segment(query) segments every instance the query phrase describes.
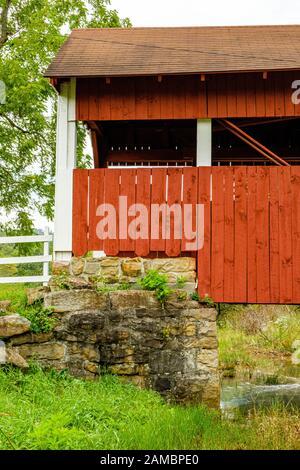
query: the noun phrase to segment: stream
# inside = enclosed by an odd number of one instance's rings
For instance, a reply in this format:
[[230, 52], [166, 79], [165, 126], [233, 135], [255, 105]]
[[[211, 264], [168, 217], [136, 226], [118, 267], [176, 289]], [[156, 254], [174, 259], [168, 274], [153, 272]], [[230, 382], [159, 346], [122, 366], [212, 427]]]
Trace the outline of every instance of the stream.
[[264, 408], [268, 408], [275, 404], [283, 404], [288, 407], [300, 408], [300, 365], [294, 366], [285, 364], [279, 367], [275, 373], [270, 374], [257, 371], [251, 378], [246, 380], [242, 377], [226, 378], [222, 378], [221, 401], [221, 408], [223, 415], [229, 418], [233, 418], [237, 413], [244, 414], [248, 414], [255, 409]]

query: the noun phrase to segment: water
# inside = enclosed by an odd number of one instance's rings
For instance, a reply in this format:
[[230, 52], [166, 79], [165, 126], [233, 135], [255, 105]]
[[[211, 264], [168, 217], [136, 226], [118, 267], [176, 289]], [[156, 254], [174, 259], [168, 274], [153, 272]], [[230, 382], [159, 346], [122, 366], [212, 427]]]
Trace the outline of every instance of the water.
[[300, 366], [295, 366], [290, 365], [280, 367], [276, 374], [269, 375], [267, 374], [256, 374], [253, 379], [249, 380], [234, 378], [224, 378], [222, 382], [221, 403], [221, 409], [226, 417], [233, 417], [237, 411], [243, 414], [248, 413], [255, 409], [264, 408], [268, 408], [276, 404], [283, 404], [287, 407], [292, 407], [300, 409]]

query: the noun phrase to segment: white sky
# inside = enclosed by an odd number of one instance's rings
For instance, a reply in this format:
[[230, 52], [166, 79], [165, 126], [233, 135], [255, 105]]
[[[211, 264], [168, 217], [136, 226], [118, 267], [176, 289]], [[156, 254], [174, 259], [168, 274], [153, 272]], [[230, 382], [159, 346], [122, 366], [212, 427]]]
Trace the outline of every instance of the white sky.
[[119, 12], [120, 16], [124, 17], [128, 16], [131, 20], [133, 26], [200, 26], [229, 25], [296, 24], [300, 24], [300, 0], [250, 0], [246, 2], [245, 0], [111, 0], [111, 6]]
[[[111, 7], [117, 10], [121, 17], [129, 17], [134, 26], [206, 26], [229, 25], [280, 24], [300, 24], [300, 0], [251, 0], [248, 2], [241, 0], [111, 0]], [[35, 218], [36, 224], [38, 228], [44, 228], [47, 224], [52, 228], [54, 224], [48, 222], [37, 214]]]

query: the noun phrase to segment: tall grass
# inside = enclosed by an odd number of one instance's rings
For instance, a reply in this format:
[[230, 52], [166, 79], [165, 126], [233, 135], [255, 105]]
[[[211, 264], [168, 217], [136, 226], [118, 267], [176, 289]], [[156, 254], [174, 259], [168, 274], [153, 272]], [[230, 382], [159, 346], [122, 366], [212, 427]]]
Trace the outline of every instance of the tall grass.
[[295, 426], [299, 419], [299, 415], [285, 417], [279, 410], [269, 419], [268, 424], [272, 423], [272, 433], [267, 425], [261, 426], [264, 421], [260, 414], [250, 423], [223, 421], [218, 412], [208, 410], [204, 407], [183, 407], [167, 405], [156, 392], [142, 391], [133, 386], [120, 383], [116, 378], [106, 376], [94, 382], [90, 382], [72, 378], [68, 374], [51, 371], [45, 372], [34, 365], [29, 372], [25, 374], [17, 370], [0, 371], [0, 449], [89, 449], [93, 450], [118, 449], [174, 450], [179, 449], [274, 449], [283, 448], [295, 449], [299, 447], [299, 429]]

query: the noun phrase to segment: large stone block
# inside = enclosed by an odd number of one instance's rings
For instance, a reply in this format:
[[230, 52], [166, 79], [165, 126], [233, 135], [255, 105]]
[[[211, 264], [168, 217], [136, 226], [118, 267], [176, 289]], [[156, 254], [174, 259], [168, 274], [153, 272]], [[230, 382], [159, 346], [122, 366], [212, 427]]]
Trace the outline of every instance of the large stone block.
[[30, 305], [34, 304], [35, 302], [42, 301], [44, 298], [45, 294], [49, 292], [50, 289], [48, 287], [44, 287], [40, 286], [42, 287], [30, 288], [29, 287], [26, 291], [27, 297], [27, 303]]
[[71, 261], [70, 267], [70, 271], [73, 276], [78, 276], [82, 274], [84, 270], [85, 264], [85, 259], [83, 258], [79, 258], [73, 257]]
[[108, 293], [98, 293], [94, 291], [90, 290], [71, 290], [69, 291], [65, 290], [63, 291], [53, 292], [46, 295], [45, 298], [45, 306], [53, 308], [54, 312], [59, 313], [77, 311], [90, 309], [91, 310], [106, 310], [108, 306]]
[[45, 333], [34, 334], [34, 333], [29, 332], [27, 333], [13, 337], [9, 340], [9, 344], [12, 346], [22, 345], [22, 344], [43, 343], [48, 342], [54, 337], [53, 332]]
[[27, 362], [15, 349], [11, 348], [6, 348], [6, 363], [12, 365], [21, 369], [25, 369], [29, 368], [29, 364]]
[[66, 341], [76, 342], [76, 341], [88, 343], [93, 343], [101, 341], [105, 341], [106, 333], [104, 329], [105, 323], [105, 313], [98, 311], [81, 311], [79, 312], [73, 313], [63, 317], [61, 323], [55, 327], [55, 333], [56, 337]]
[[10, 315], [0, 316], [0, 337], [4, 338], [8, 338], [14, 336], [19, 335], [26, 332], [30, 330], [30, 326], [31, 324], [29, 320], [17, 314]]
[[218, 352], [217, 350], [213, 350], [203, 349], [198, 353], [197, 357], [198, 369], [202, 369], [203, 365], [204, 366], [214, 369], [218, 369]]
[[161, 307], [157, 299], [155, 293], [151, 292], [136, 290], [129, 290], [127, 291], [121, 291], [111, 292], [109, 295], [111, 303], [111, 309], [114, 310], [132, 309], [139, 308], [137, 309], [145, 308], [149, 309]]
[[67, 275], [69, 274], [70, 264], [69, 262], [53, 262], [52, 265], [52, 275], [56, 275], [54, 276], [61, 275]]
[[101, 268], [111, 267], [115, 267], [116, 268], [119, 266], [120, 262], [120, 258], [116, 257], [103, 257], [98, 260], [99, 264]]
[[16, 351], [23, 357], [27, 359], [30, 358], [34, 358], [44, 360], [58, 360], [62, 359], [65, 355], [66, 347], [64, 344], [56, 343], [42, 343], [38, 344], [30, 344], [22, 345], [15, 347]]
[[142, 272], [142, 259], [140, 258], [128, 258], [121, 261], [121, 267], [123, 274], [129, 277], [136, 277], [141, 276]]
[[99, 349], [93, 345], [86, 343], [77, 342], [73, 342], [73, 343], [68, 344], [68, 347], [67, 352], [69, 356], [76, 356], [81, 358], [84, 360], [99, 362], [100, 360], [100, 356]]
[[180, 258], [161, 258], [150, 260], [145, 262], [145, 271], [152, 269], [157, 270], [162, 273], [180, 273], [180, 275], [184, 275], [184, 273], [188, 273], [196, 270], [196, 262], [195, 258], [187, 257], [182, 257]]

